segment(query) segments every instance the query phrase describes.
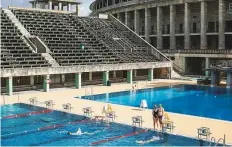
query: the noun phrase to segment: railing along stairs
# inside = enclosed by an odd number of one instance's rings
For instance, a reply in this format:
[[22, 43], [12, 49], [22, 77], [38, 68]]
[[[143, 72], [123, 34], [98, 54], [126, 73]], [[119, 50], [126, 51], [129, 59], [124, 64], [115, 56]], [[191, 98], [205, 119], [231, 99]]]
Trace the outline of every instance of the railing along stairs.
[[218, 146], [218, 145], [221, 141], [224, 147], [225, 145], [225, 133], [223, 138], [219, 138], [217, 142], [215, 137], [213, 137], [210, 139], [210, 143], [209, 146], [211, 146], [213, 142], [215, 145], [213, 146]]

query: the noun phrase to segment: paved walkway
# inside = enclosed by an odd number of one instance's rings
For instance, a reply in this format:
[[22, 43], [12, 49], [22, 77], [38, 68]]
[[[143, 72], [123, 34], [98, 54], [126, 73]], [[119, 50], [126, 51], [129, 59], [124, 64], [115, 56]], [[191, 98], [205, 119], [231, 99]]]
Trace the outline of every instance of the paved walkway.
[[[57, 89], [52, 90], [48, 93], [42, 92], [26, 92], [18, 94], [11, 96], [5, 96], [5, 100], [5, 104], [9, 104], [21, 102], [24, 103], [29, 103], [28, 99], [31, 97], [36, 97], [40, 101], [53, 100], [55, 103], [54, 109], [58, 110], [62, 110], [62, 104], [67, 103], [71, 103], [73, 108], [71, 113], [80, 114], [82, 115], [82, 108], [89, 106], [93, 108], [94, 114], [92, 115], [102, 115], [102, 110], [104, 103], [100, 102], [81, 99], [73, 98], [79, 96], [85, 95], [86, 91], [91, 94], [91, 87], [84, 87], [81, 89], [68, 89], [66, 88], [57, 90]], [[169, 113], [169, 115], [175, 126], [176, 126], [174, 130], [174, 134], [179, 134], [192, 137], [197, 137], [197, 129], [204, 126], [209, 127], [211, 131], [213, 136], [218, 140], [220, 138], [225, 134], [226, 136], [226, 143], [232, 144], [232, 122], [205, 118], [192, 116], [173, 113]], [[112, 106], [117, 115], [116, 122], [127, 124], [131, 125], [132, 123], [131, 117], [138, 115], [143, 116], [144, 124], [143, 122], [143, 127], [149, 128], [153, 128], [153, 123], [151, 114], [153, 110], [142, 110], [138, 108], [134, 107], [112, 104]], [[113, 92], [129, 90], [132, 88], [131, 84], [122, 83], [120, 84], [113, 84], [109, 87], [103, 86], [92, 86], [93, 92], [95, 94], [99, 94], [109, 92]], [[197, 82], [174, 80], [153, 80], [155, 81], [147, 83], [147, 87], [157, 87], [178, 84], [194, 84]], [[139, 82], [138, 88], [144, 88], [147, 82]], [[2, 98], [1, 105], [4, 102]]]

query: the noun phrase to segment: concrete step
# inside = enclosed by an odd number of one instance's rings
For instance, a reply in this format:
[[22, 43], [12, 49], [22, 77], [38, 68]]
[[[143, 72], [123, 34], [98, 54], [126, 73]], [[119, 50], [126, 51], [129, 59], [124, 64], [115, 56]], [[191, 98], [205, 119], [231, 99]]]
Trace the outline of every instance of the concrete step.
[[43, 53], [41, 54], [48, 62], [48, 63], [52, 65], [52, 67], [59, 67], [60, 66], [54, 58], [48, 53]]

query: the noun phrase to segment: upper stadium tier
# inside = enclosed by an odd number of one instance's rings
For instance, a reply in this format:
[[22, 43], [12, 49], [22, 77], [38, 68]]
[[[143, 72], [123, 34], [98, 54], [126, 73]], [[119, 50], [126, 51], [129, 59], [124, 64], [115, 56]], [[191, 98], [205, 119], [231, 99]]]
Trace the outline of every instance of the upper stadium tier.
[[91, 65], [108, 64], [133, 63], [146, 62], [157, 62], [170, 61], [165, 56], [154, 48], [146, 44], [146, 42], [140, 38], [134, 39], [130, 31], [122, 25], [121, 27], [119, 22], [115, 23], [118, 20], [84, 17], [79, 17], [74, 13], [62, 11], [58, 11], [39, 9], [10, 8], [1, 10], [1, 19], [3, 20], [1, 23], [1, 43], [2, 47], [1, 54], [1, 68], [15, 68], [36, 67], [53, 66], [51, 67], [66, 66]]

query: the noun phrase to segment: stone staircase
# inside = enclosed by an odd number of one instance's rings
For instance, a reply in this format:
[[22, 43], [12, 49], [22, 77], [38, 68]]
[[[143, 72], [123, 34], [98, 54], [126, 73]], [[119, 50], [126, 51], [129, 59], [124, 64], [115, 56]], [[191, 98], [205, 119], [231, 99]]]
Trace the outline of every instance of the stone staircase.
[[[11, 21], [18, 29], [23, 36], [22, 39], [30, 48], [35, 54], [37, 51], [33, 49], [32, 45], [31, 44], [32, 43], [27, 41], [31, 39], [25, 39], [24, 37], [30, 38], [35, 37], [36, 37], [39, 42], [46, 48], [46, 53], [44, 53], [40, 54], [47, 60], [49, 64], [51, 64], [52, 67], [55, 67], [60, 66], [56, 61], [49, 53], [51, 52], [47, 46], [41, 41], [39, 37], [35, 36], [32, 36], [27, 30], [21, 23], [18, 19], [12, 12], [11, 10], [7, 9], [3, 9], [3, 10], [7, 16], [8, 16]], [[39, 47], [34, 44], [33, 45], [36, 46], [37, 48]]]

